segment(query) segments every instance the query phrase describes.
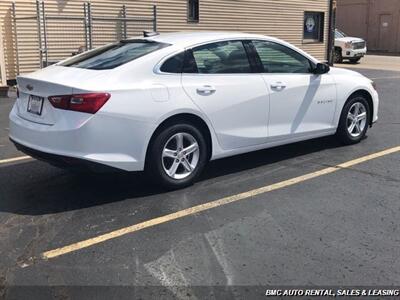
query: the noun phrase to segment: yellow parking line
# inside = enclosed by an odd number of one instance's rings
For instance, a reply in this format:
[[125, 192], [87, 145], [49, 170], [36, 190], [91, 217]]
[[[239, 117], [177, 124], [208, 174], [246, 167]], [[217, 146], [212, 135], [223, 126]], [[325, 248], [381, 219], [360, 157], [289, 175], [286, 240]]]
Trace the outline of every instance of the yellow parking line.
[[173, 213], [159, 217], [133, 225], [75, 243], [59, 248], [42, 253], [42, 259], [48, 259], [53, 258], [72, 252], [86, 248], [121, 236], [175, 220], [202, 212], [231, 203], [237, 202], [241, 200], [248, 199], [252, 197], [286, 187], [315, 178], [320, 176], [329, 174], [345, 168], [348, 168], [361, 163], [400, 151], [400, 146], [392, 148], [355, 159], [332, 167], [325, 168], [321, 170], [290, 179], [235, 195], [230, 196], [217, 200], [192, 207]]
[[0, 160], [0, 164], [5, 164], [19, 161], [24, 160], [31, 159], [31, 157], [29, 156], [19, 156], [21, 157], [17, 157], [6, 159]]

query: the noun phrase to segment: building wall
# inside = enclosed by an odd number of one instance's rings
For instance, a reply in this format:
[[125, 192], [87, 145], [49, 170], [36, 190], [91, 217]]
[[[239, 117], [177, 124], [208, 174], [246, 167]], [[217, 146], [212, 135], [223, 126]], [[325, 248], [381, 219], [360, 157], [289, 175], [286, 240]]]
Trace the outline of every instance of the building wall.
[[367, 40], [369, 50], [377, 51], [396, 52], [400, 52], [400, 0], [337, 0], [337, 27], [349, 35], [361, 37]]
[[[296, 45], [320, 59], [326, 59], [326, 53], [328, 37], [329, 0], [200, 0], [200, 22], [196, 24], [187, 22], [187, 0], [91, 0], [92, 8], [99, 7], [100, 14], [102, 5], [105, 14], [108, 7], [117, 4], [126, 4], [131, 10], [128, 16], [149, 16], [152, 12], [152, 5], [156, 3], [158, 15], [157, 30], [161, 32], [197, 30], [216, 30], [239, 31], [269, 35], [281, 38]], [[13, 38], [12, 13], [11, 6], [12, 0], [0, 0], [0, 22], [3, 26], [7, 79], [15, 78], [16, 67], [15, 42]], [[325, 13], [324, 43], [303, 44], [303, 33], [304, 11], [320, 11]], [[31, 21], [18, 28], [19, 39], [18, 48], [36, 49], [38, 44], [35, 22]], [[79, 14], [84, 1], [76, 0], [45, 0], [46, 5], [52, 6], [54, 14]], [[30, 53], [19, 56], [20, 61], [24, 63], [20, 73], [27, 72], [38, 68], [38, 56], [37, 51], [24, 51]], [[31, 0], [16, 0], [17, 16], [30, 16], [35, 14], [35, 2]]]

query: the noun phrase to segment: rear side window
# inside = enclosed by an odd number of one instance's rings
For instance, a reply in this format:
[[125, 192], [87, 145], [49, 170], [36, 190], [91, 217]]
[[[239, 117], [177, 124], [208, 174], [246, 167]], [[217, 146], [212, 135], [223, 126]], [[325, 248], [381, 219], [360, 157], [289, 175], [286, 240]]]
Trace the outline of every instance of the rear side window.
[[144, 40], [129, 40], [116, 43], [103, 47], [102, 47], [78, 57], [70, 59], [60, 65], [79, 68], [97, 70], [101, 70], [112, 69], [122, 65], [153, 52], [166, 47], [169, 46], [168, 44]]
[[305, 57], [299, 53], [283, 45], [278, 44], [273, 42], [263, 41], [253, 41], [253, 44], [259, 56], [265, 73], [311, 73], [311, 64], [309, 60]]
[[[252, 73], [248, 57], [242, 41], [227, 41], [225, 42], [218, 42], [194, 48], [191, 52], [189, 58], [186, 59], [184, 73], [187, 69], [203, 74], [218, 74], [241, 73]], [[192, 65], [188, 69], [187, 65]]]
[[185, 52], [182, 52], [170, 58], [164, 62], [160, 69], [161, 72], [172, 73], [182, 73], [184, 58], [185, 60]]

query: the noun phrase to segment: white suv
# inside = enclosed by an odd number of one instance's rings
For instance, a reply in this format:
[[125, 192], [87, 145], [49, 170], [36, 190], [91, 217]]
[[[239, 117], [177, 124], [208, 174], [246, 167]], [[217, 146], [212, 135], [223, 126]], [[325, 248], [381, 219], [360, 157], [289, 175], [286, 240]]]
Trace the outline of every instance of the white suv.
[[352, 63], [357, 63], [367, 52], [366, 41], [360, 38], [352, 37], [348, 36], [340, 30], [336, 29], [335, 32], [335, 42], [334, 63], [341, 63], [344, 59], [348, 59]]

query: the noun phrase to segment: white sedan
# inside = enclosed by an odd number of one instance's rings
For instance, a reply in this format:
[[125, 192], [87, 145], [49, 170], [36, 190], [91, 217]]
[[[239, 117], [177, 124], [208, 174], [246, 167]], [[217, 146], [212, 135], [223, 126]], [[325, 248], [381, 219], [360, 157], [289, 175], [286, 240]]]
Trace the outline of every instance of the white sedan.
[[361, 141], [369, 128], [378, 118], [378, 95], [372, 81], [358, 73], [342, 69], [331, 68], [299, 49], [281, 40], [260, 35], [216, 32], [154, 34], [154, 35], [125, 40], [86, 52], [36, 72], [18, 77], [18, 98], [10, 114], [10, 138], [22, 151], [57, 164], [74, 166], [82, 163], [131, 171], [147, 171], [151, 179], [171, 189], [184, 187], [194, 182], [208, 161], [266, 148], [334, 134], [346, 145]]

